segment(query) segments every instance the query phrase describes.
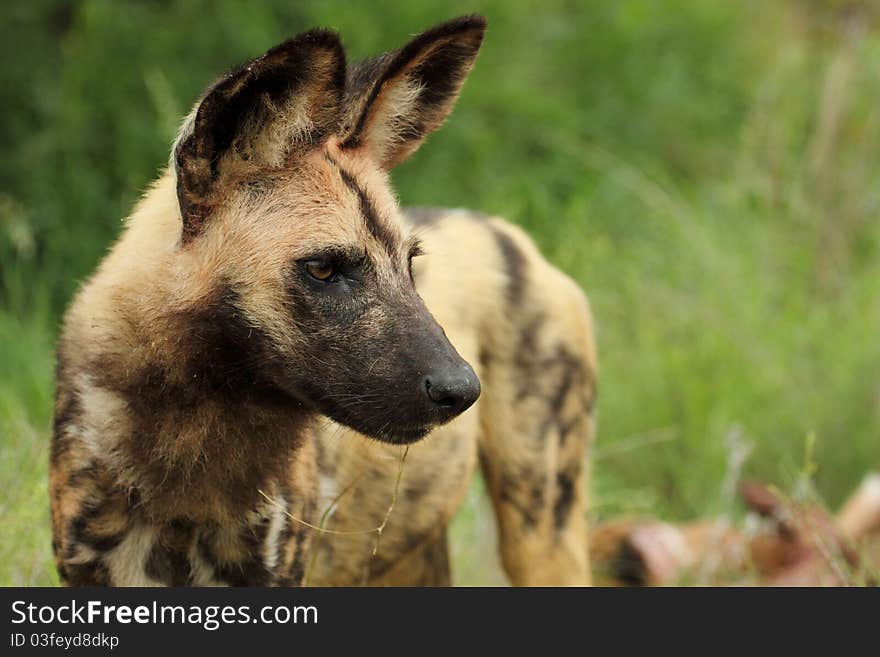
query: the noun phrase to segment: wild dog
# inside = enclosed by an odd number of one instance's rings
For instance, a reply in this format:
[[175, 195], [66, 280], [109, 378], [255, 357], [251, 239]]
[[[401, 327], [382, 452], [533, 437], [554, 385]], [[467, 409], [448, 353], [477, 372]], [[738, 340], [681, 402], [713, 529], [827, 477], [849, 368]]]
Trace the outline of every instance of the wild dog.
[[387, 177], [449, 114], [484, 39], [485, 19], [471, 15], [436, 26], [394, 51], [349, 67], [336, 33], [314, 29], [279, 45], [209, 87], [182, 126], [167, 169], [135, 208], [122, 235], [67, 311], [58, 347], [56, 407], [50, 469], [53, 544], [60, 580], [67, 585], [170, 585], [449, 584], [446, 530], [479, 463], [499, 519], [501, 559], [514, 584], [582, 584], [588, 581], [585, 535], [585, 448], [592, 433], [596, 362], [588, 304], [577, 286], [543, 259], [524, 233], [499, 219], [461, 210], [400, 210]]

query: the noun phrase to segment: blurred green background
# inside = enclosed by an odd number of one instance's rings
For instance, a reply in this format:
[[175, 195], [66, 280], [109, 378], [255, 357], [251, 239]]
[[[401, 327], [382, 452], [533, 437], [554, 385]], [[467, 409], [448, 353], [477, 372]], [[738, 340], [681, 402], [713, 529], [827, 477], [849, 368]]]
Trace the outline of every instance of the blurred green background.
[[[451, 121], [393, 176], [403, 204], [463, 206], [505, 215], [528, 230], [553, 262], [576, 278], [591, 297], [598, 325], [601, 365], [598, 441], [593, 454], [593, 519], [645, 513], [673, 520], [737, 512], [732, 486], [740, 475], [761, 477], [789, 491], [811, 490], [833, 508], [880, 459], [880, 13], [872, 1], [580, 0], [361, 3], [278, 0], [257, 2], [155, 1], [130, 2], [29, 0], [3, 3], [0, 18], [0, 584], [53, 584], [45, 472], [53, 393], [53, 343], [64, 306], [112, 242], [131, 206], [165, 162], [179, 120], [205, 85], [221, 72], [314, 25], [337, 28], [354, 60], [399, 46], [412, 34], [452, 16], [476, 11], [487, 15], [490, 27], [483, 51]], [[474, 584], [499, 582], [492, 560], [490, 516], [474, 492], [454, 526], [457, 583]]]

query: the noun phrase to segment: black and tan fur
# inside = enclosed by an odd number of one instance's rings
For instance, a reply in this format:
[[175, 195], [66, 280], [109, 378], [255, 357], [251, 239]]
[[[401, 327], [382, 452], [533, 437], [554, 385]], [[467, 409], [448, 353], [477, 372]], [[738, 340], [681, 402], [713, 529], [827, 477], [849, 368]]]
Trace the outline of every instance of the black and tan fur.
[[278, 46], [211, 86], [188, 117], [174, 146], [172, 163], [131, 214], [123, 235], [76, 298], [66, 316], [58, 350], [57, 393], [50, 477], [55, 556], [61, 580], [69, 585], [256, 585], [449, 584], [446, 528], [480, 466], [499, 519], [501, 560], [514, 584], [582, 584], [588, 581], [585, 535], [585, 450], [592, 433], [596, 362], [588, 305], [578, 287], [544, 261], [524, 233], [499, 219], [463, 210], [400, 210], [389, 188], [387, 171], [407, 157], [448, 115], [479, 50], [486, 24], [481, 17], [463, 17], [436, 27], [392, 53], [349, 67], [336, 34], [313, 30]]

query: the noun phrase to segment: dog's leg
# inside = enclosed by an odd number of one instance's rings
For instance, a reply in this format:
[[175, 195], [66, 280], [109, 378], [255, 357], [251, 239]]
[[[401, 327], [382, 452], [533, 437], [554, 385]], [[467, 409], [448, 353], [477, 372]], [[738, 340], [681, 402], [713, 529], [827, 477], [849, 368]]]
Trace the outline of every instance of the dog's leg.
[[584, 585], [589, 583], [586, 525], [587, 468], [586, 449], [593, 433], [593, 402], [595, 390], [595, 354], [588, 309], [580, 292], [564, 293], [557, 290], [554, 302], [536, 303], [517, 320], [509, 344], [486, 351], [482, 362], [486, 393], [483, 400], [480, 463], [498, 521], [501, 557], [505, 569], [514, 585]]
[[498, 434], [495, 440], [487, 440], [481, 455], [481, 467], [493, 504], [499, 528], [499, 546], [504, 567], [513, 585], [584, 585], [589, 583], [586, 524], [586, 466], [583, 461], [587, 419], [578, 420], [569, 430], [564, 445], [553, 445], [549, 439], [543, 445], [534, 423], [529, 418], [520, 418], [520, 426]]
[[392, 569], [386, 572], [380, 577], [369, 580], [369, 586], [447, 586], [452, 586], [446, 527], [444, 527], [430, 540], [419, 547], [396, 563]]

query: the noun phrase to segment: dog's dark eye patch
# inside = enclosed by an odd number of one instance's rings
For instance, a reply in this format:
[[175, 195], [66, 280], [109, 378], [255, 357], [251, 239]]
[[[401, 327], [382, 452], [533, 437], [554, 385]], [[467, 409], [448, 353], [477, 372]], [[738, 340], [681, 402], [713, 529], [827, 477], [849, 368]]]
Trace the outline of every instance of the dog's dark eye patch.
[[[336, 276], [341, 276], [352, 281], [362, 281], [366, 272], [369, 268], [369, 260], [363, 251], [334, 248], [315, 253], [298, 260], [301, 269], [308, 273], [318, 268], [332, 270]], [[324, 278], [316, 277], [312, 274], [312, 278]]]

